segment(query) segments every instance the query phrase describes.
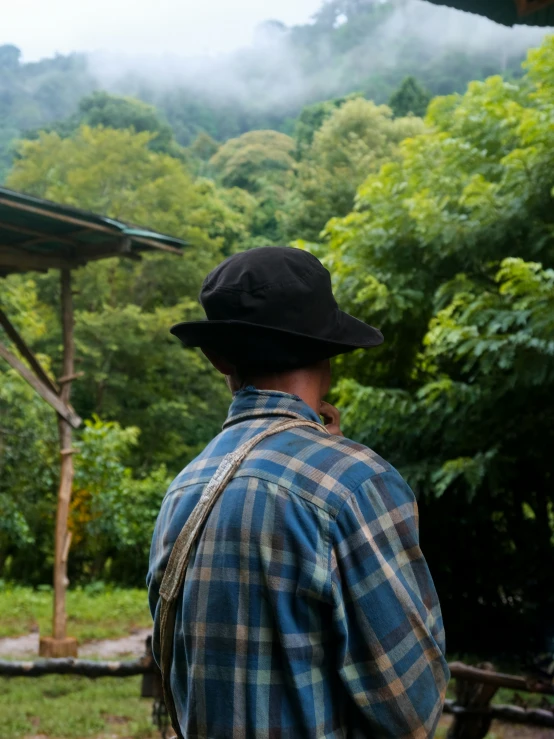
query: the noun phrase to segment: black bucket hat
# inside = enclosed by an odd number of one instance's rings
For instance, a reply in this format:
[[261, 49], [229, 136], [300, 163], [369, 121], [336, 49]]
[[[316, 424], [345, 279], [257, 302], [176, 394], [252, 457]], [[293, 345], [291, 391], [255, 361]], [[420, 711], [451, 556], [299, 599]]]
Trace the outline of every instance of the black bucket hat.
[[187, 346], [212, 349], [238, 366], [283, 369], [298, 367], [360, 348], [372, 348], [384, 342], [380, 331], [340, 310], [333, 295], [330, 275], [318, 259], [308, 252], [293, 247], [260, 247], [231, 256], [215, 268], [205, 279], [199, 295], [208, 320], [178, 323], [170, 331]]

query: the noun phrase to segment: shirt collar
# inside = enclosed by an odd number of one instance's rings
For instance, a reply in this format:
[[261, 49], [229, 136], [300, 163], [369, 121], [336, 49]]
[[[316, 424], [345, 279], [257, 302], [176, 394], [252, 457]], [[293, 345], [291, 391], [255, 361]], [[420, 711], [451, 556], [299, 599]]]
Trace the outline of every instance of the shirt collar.
[[223, 426], [224, 429], [239, 422], [252, 418], [280, 416], [306, 419], [317, 423], [321, 423], [319, 416], [298, 396], [277, 391], [267, 390], [259, 390], [252, 386], [248, 386], [234, 394], [226, 422]]

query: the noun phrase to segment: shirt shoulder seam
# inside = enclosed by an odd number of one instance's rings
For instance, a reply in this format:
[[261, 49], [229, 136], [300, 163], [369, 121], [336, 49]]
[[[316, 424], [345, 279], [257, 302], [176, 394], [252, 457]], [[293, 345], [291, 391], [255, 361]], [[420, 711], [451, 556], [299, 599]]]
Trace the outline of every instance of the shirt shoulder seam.
[[[303, 500], [318, 510], [323, 512], [331, 518], [335, 518], [336, 514], [329, 505], [323, 503], [319, 505], [310, 498], [306, 496], [300, 488], [294, 485], [289, 486], [284, 485], [257, 471], [247, 470], [243, 472], [239, 471], [232, 479], [243, 478], [253, 478], [262, 480], [265, 482], [276, 485], [280, 489], [289, 492]], [[212, 478], [211, 474], [203, 477], [184, 482], [175, 487], [169, 489], [165, 497], [191, 487], [205, 485], [209, 483]]]

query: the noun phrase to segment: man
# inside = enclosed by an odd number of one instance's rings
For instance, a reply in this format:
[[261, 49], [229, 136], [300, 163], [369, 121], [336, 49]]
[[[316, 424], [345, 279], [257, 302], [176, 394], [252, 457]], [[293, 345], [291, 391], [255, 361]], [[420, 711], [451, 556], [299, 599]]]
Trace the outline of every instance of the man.
[[[368, 448], [341, 437], [336, 410], [321, 402], [330, 387], [330, 356], [379, 344], [384, 340], [380, 332], [339, 310], [332, 293], [330, 275], [313, 255], [293, 248], [263, 247], [229, 257], [205, 279], [200, 298], [208, 320], [178, 324], [171, 331], [187, 346], [199, 346], [214, 366], [223, 373], [234, 396], [222, 433], [176, 478], [164, 499], [153, 539], [148, 580], [150, 605], [155, 622], [153, 651], [160, 662], [160, 626], [171, 671], [166, 676], [175, 729], [186, 739], [432, 738], [442, 709], [448, 677], [441, 615], [436, 593], [418, 542], [417, 508], [412, 492], [393, 467]], [[166, 569], [172, 569], [163, 584], [172, 579], [177, 599], [173, 622], [167, 619], [159, 592]], [[198, 524], [196, 537], [183, 531], [169, 566], [170, 553], [183, 527], [190, 524], [215, 489], [213, 507]], [[230, 473], [224, 456], [256, 438], [255, 445]], [[178, 568], [173, 563], [183, 543], [191, 547]]]

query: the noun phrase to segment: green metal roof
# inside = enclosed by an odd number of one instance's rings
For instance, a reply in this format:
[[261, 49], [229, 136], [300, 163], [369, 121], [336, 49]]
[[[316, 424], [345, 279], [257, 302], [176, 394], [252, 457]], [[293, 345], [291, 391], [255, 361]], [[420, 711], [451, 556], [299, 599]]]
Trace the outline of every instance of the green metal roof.
[[[511, 26], [519, 24], [545, 27], [554, 26], [554, 0], [505, 0], [428, 0], [435, 4], [447, 6], [484, 16], [503, 25]], [[518, 4], [527, 8], [525, 14], [518, 13]]]
[[141, 250], [158, 250], [182, 255], [182, 248], [187, 245], [183, 240], [147, 230], [89, 212], [27, 195], [0, 187], [0, 278], [11, 273], [32, 270], [44, 271], [53, 268], [74, 268], [93, 260], [116, 256], [136, 257]]

